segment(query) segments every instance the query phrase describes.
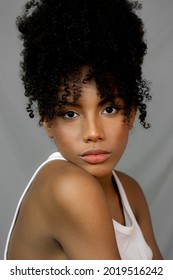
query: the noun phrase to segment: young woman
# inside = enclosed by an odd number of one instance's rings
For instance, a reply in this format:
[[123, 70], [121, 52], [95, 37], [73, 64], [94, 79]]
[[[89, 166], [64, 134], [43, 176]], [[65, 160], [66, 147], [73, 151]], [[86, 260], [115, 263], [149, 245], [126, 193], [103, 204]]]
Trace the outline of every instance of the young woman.
[[137, 182], [126, 174], [114, 170], [126, 147], [130, 129], [132, 129], [136, 114], [138, 111], [140, 123], [146, 128], [150, 126], [145, 122], [146, 114], [145, 99], [150, 99], [148, 84], [142, 77], [141, 65], [147, 48], [144, 39], [143, 23], [134, 11], [141, 8], [137, 1], [117, 0], [44, 0], [36, 1], [32, 0], [26, 4], [24, 13], [17, 21], [17, 25], [24, 43], [22, 67], [22, 78], [25, 88], [25, 94], [28, 99], [27, 111], [32, 119], [35, 112], [35, 104], [40, 117], [39, 124], [43, 125], [49, 137], [54, 139], [55, 145], [58, 151], [53, 154], [40, 166], [31, 179], [19, 202], [8, 237], [5, 252], [5, 259], [67, 259], [71, 260], [80, 259], [158, 259], [162, 258], [154, 237], [148, 207], [143, 193]]

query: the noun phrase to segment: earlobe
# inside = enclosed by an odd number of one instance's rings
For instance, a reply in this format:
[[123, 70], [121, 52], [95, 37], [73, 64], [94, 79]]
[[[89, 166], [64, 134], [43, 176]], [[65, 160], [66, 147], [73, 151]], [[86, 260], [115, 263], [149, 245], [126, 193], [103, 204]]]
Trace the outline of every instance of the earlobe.
[[49, 138], [53, 138], [52, 127], [50, 122], [44, 121], [43, 124], [44, 129], [46, 132]]
[[129, 130], [132, 130], [133, 128], [133, 123], [129, 123]]

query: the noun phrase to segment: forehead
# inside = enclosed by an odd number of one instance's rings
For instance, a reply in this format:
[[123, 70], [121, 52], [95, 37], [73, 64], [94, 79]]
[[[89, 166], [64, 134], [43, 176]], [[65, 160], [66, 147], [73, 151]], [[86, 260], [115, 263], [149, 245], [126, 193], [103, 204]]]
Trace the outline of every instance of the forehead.
[[89, 67], [86, 66], [81, 68], [77, 71], [75, 71], [66, 76], [61, 79], [61, 84], [58, 90], [58, 97], [59, 101], [61, 100], [65, 105], [65, 101], [75, 102], [84, 94], [87, 94], [89, 88], [90, 89], [94, 90], [100, 98], [101, 99], [108, 97], [107, 98], [109, 99], [117, 97], [118, 93], [117, 85], [115, 79], [113, 79], [111, 75], [99, 76], [92, 71]]

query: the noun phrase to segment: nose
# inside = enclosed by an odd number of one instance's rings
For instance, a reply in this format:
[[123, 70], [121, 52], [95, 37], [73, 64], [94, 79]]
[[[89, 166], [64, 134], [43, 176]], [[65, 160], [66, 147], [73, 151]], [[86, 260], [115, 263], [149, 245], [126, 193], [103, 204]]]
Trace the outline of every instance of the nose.
[[97, 142], [103, 140], [104, 136], [103, 128], [101, 123], [102, 122], [98, 120], [100, 119], [90, 118], [92, 119], [85, 120], [85, 122], [83, 126], [83, 138], [84, 142]]

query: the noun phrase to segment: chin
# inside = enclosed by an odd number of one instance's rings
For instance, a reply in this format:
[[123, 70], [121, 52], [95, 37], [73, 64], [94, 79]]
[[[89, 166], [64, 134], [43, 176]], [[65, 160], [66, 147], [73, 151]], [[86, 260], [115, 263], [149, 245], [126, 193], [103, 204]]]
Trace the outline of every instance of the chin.
[[114, 167], [112, 168], [105, 168], [104, 166], [98, 165], [93, 165], [86, 168], [87, 167], [83, 167], [83, 169], [84, 169], [90, 174], [98, 179], [100, 178], [101, 179], [111, 175], [112, 173], [112, 169], [113, 171]]

